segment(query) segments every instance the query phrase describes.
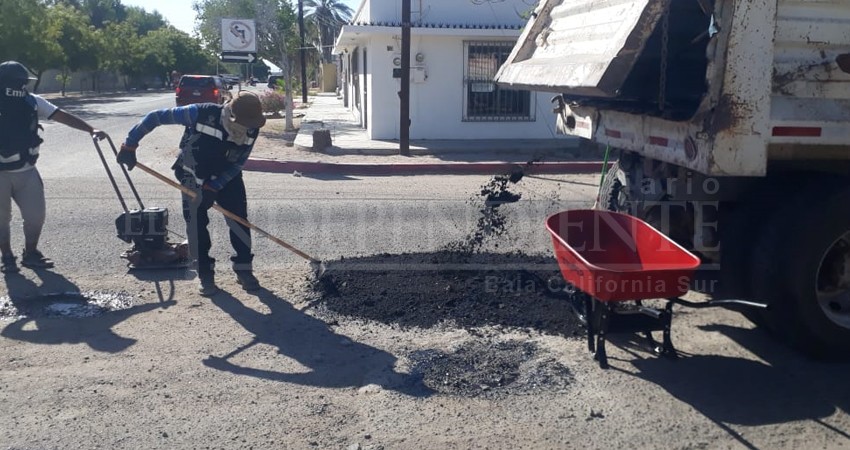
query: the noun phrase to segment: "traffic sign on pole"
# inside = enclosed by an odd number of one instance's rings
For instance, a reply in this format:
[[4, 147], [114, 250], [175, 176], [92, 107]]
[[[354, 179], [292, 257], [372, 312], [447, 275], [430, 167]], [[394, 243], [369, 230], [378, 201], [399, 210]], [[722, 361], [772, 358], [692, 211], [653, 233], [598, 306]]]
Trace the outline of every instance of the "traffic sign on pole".
[[257, 47], [255, 22], [251, 19], [221, 19], [221, 50], [224, 52], [257, 52]]
[[222, 52], [220, 59], [223, 62], [240, 63], [244, 63], [251, 64], [257, 60], [257, 54], [252, 52]]

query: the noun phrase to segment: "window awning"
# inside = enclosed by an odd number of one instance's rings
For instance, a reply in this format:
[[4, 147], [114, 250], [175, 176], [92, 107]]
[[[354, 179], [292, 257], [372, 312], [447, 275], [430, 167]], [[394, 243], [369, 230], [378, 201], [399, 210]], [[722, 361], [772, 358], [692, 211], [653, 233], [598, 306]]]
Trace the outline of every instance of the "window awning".
[[666, 0], [543, 0], [524, 30], [511, 54], [496, 76], [497, 84], [516, 88], [598, 97], [614, 97], [623, 84], [664, 12]]

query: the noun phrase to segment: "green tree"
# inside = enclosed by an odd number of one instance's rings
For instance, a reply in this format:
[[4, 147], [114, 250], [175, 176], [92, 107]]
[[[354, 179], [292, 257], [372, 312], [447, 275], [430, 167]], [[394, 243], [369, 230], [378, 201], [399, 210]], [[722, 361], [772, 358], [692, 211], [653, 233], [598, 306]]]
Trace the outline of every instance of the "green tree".
[[141, 60], [140, 73], [145, 76], [156, 76], [162, 78], [165, 83], [168, 79], [167, 74], [173, 70], [177, 70], [182, 73], [202, 73], [214, 70], [216, 63], [215, 56], [201, 48], [197, 40], [187, 34], [172, 27], [168, 26], [147, 33], [139, 42]]
[[33, 73], [37, 79], [33, 91], [37, 91], [44, 71], [58, 65], [58, 60], [61, 55], [61, 48], [49, 32], [48, 27], [47, 8], [37, 0], [3, 0], [3, 10], [0, 16], [0, 61], [15, 60], [27, 66]]
[[318, 32], [318, 39], [323, 62], [330, 63], [333, 61], [331, 49], [338, 35], [342, 26], [350, 21], [353, 13], [352, 9], [340, 0], [304, 0], [304, 6], [310, 10], [304, 17], [314, 23]]
[[58, 59], [61, 73], [58, 78], [62, 81], [62, 94], [65, 94], [67, 81], [69, 81], [71, 72], [87, 69], [96, 69], [98, 65], [98, 40], [94, 29], [91, 25], [88, 17], [71, 7], [63, 5], [58, 5], [48, 9], [48, 34], [54, 37], [62, 50], [62, 54]]
[[163, 79], [163, 83], [168, 79], [163, 76], [170, 71], [169, 70], [175, 66], [176, 60], [171, 44], [173, 37], [170, 28], [162, 28], [148, 32], [146, 35], [141, 37], [139, 44], [141, 52], [140, 73], [146, 76], [158, 76]]
[[151, 31], [158, 30], [167, 26], [167, 22], [159, 12], [155, 11], [152, 14], [139, 7], [126, 7], [126, 22], [132, 25], [140, 36], [144, 36]]
[[218, 58], [216, 54], [205, 49], [201, 45], [200, 40], [170, 26], [171, 37], [169, 44], [175, 57], [174, 67], [168, 68], [183, 73], [209, 73], [214, 72]]
[[104, 29], [99, 31], [101, 47], [101, 62], [99, 66], [101, 70], [117, 72], [122, 75], [125, 89], [129, 88], [129, 77], [141, 75], [142, 52], [138, 36], [135, 29], [128, 23], [108, 23]]
[[121, 22], [125, 20], [126, 16], [126, 7], [122, 4], [120, 0], [47, 0], [43, 2], [49, 7], [56, 6], [62, 6], [71, 7], [89, 17], [90, 22], [95, 28], [100, 29], [104, 28], [107, 23]]
[[88, 15], [91, 23], [95, 28], [100, 29], [104, 28], [107, 22], [121, 22], [125, 20], [127, 16], [125, 7], [120, 0], [80, 0], [82, 11]]

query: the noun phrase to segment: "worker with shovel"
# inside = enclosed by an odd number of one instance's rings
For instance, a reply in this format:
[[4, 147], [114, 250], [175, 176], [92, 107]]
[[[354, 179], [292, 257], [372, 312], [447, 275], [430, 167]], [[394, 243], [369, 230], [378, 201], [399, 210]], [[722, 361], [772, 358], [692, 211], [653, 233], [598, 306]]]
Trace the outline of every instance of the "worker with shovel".
[[[211, 241], [207, 226], [209, 222], [208, 211], [215, 203], [243, 219], [247, 219], [247, 203], [245, 187], [242, 176], [242, 168], [252, 150], [260, 129], [265, 123], [260, 100], [255, 94], [244, 91], [224, 105], [205, 103], [152, 111], [131, 129], [117, 156], [118, 162], [131, 170], [137, 163], [136, 150], [142, 138], [160, 125], [176, 124], [185, 126], [178, 158], [172, 168], [181, 184], [195, 192], [192, 196], [183, 193], [183, 214], [186, 221], [191, 255], [197, 262], [200, 295], [211, 296], [218, 291], [214, 277], [214, 259], [209, 256]], [[231, 244], [236, 254], [231, 259], [238, 283], [249, 292], [260, 288], [259, 282], [253, 274], [250, 229], [241, 223], [227, 218]]]
[[43, 183], [35, 164], [39, 156], [39, 147], [43, 141], [39, 135], [39, 120], [51, 120], [88, 133], [100, 140], [106, 138], [106, 133], [97, 130], [83, 120], [58, 108], [40, 96], [28, 92], [27, 85], [33, 78], [25, 66], [15, 61], [0, 62], [0, 254], [0, 273], [14, 273], [19, 271], [10, 241], [11, 235], [12, 199], [18, 205], [23, 221], [25, 243], [20, 264], [33, 269], [53, 268], [54, 263], [39, 251], [38, 244], [46, 216], [46, 206]]

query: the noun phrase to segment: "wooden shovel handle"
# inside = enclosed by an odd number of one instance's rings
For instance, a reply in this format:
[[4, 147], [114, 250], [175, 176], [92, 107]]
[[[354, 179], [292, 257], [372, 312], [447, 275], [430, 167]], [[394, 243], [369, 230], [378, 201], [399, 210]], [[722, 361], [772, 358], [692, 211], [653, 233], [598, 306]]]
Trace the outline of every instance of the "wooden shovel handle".
[[[301, 257], [311, 262], [320, 262], [318, 260], [280, 239], [274, 236], [233, 213], [216, 204], [212, 207], [220, 212], [225, 216], [261, 234], [281, 246]], [[178, 189], [191, 198], [195, 198], [197, 194], [193, 190], [165, 176], [141, 163], [137, 162], [135, 166], [139, 168], [143, 171], [168, 184]]]

